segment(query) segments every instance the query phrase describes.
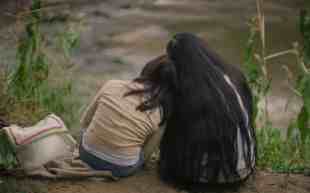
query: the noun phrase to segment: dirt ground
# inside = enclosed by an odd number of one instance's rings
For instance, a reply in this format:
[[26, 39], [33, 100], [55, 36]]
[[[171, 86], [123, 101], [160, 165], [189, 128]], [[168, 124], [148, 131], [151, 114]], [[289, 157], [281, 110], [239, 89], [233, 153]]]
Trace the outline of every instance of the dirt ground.
[[[171, 186], [167, 185], [160, 181], [155, 171], [151, 170], [152, 171], [143, 171], [134, 176], [115, 182], [106, 182], [90, 180], [91, 181], [51, 181], [47, 182], [48, 193], [164, 193], [187, 192], [189, 191], [177, 189]], [[215, 187], [202, 187], [193, 192], [222, 192], [259, 193], [305, 193], [310, 192], [310, 178], [303, 175], [298, 175], [276, 174], [265, 172], [257, 172], [256, 177], [248, 179], [248, 181], [238, 187], [221, 187], [223, 188]]]
[[301, 174], [278, 174], [265, 171], [257, 171], [255, 176], [251, 177], [245, 182], [241, 184], [233, 186], [208, 186], [196, 187], [190, 190], [169, 185], [161, 181], [155, 169], [142, 170], [135, 175], [130, 177], [121, 179], [118, 181], [107, 181], [97, 179], [79, 180], [51, 180], [29, 179], [10, 179], [17, 181], [9, 183], [0, 176], [0, 193], [212, 193], [216, 192], [217, 193], [310, 193], [310, 176], [306, 176]]

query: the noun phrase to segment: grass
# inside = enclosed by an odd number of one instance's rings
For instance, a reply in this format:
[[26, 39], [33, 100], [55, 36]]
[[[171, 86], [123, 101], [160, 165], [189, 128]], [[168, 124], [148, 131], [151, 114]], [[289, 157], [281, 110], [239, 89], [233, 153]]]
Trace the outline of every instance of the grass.
[[13, 147], [10, 144], [10, 143], [4, 133], [0, 133], [0, 139], [1, 143], [0, 148], [0, 170], [5, 169], [11, 169], [15, 168], [18, 164], [18, 162], [15, 155], [15, 151]]
[[[257, 164], [260, 169], [270, 169], [275, 172], [286, 173], [302, 173], [310, 167], [310, 152], [308, 151], [304, 152], [300, 150], [300, 142], [298, 138], [298, 134], [296, 133], [286, 140], [281, 133], [281, 129], [271, 128], [265, 128], [257, 131], [257, 137], [258, 145], [257, 149], [258, 153], [258, 162]], [[310, 150], [310, 138], [308, 137], [303, 147]]]
[[[277, 172], [294, 173], [305, 172], [310, 166], [310, 128], [309, 124], [310, 118], [310, 71], [307, 66], [310, 62], [310, 15], [307, 15], [307, 11], [302, 11], [300, 19], [300, 31], [303, 38], [303, 46], [301, 49], [298, 43], [294, 43], [291, 49], [268, 55], [266, 52], [265, 40], [266, 36], [265, 31], [265, 22], [262, 0], [256, 0], [257, 4], [257, 16], [250, 23], [250, 31], [247, 44], [245, 50], [245, 57], [244, 70], [249, 84], [252, 90], [254, 98], [254, 112], [255, 124], [260, 123], [261, 128], [257, 130], [258, 159], [257, 164], [259, 168], [268, 169]], [[299, 114], [292, 120], [285, 137], [281, 136], [281, 129], [283, 134], [284, 128], [280, 129], [273, 128], [271, 123], [268, 120], [268, 114], [267, 105], [268, 107], [267, 95], [270, 90], [270, 85], [271, 79], [267, 71], [267, 67], [269, 60], [278, 57], [282, 57], [291, 53], [296, 56], [297, 65], [299, 69], [295, 78], [290, 78], [291, 88], [299, 97], [303, 103]], [[265, 106], [259, 110], [258, 106], [258, 101], [265, 100]], [[291, 73], [287, 66], [285, 67], [290, 75]]]
[[[16, 54], [16, 65], [4, 72], [0, 72], [0, 95], [1, 99], [0, 104], [0, 117], [8, 122], [24, 126], [32, 125], [44, 117], [48, 114], [53, 113], [61, 117], [69, 128], [77, 121], [78, 113], [76, 113], [79, 105], [73, 96], [73, 87], [71, 79], [71, 75], [65, 65], [60, 65], [58, 60], [51, 60], [51, 58], [65, 58], [65, 62], [70, 62], [70, 57], [73, 49], [78, 43], [78, 35], [71, 29], [61, 34], [60, 39], [63, 56], [59, 55], [52, 55], [46, 42], [45, 34], [42, 33], [40, 24], [42, 17], [40, 12], [41, 4], [41, 0], [32, 0], [31, 12], [23, 17], [23, 22], [18, 21], [20, 27], [24, 29], [23, 33], [18, 40]], [[16, 166], [16, 161], [14, 153], [7, 141], [1, 139], [0, 144], [0, 169], [8, 169]]]
[[[53, 59], [56, 58], [65, 58], [65, 62], [70, 63], [72, 51], [78, 44], [78, 35], [72, 28], [64, 29], [65, 32], [61, 33], [58, 39], [60, 40], [62, 50], [62, 54], [55, 55], [51, 55], [50, 51], [47, 45], [45, 34], [42, 33], [40, 23], [43, 20], [40, 12], [41, 6], [41, 0], [33, 0], [33, 2], [29, 16], [25, 16], [24, 35], [19, 38], [16, 58], [17, 64], [9, 70], [9, 75], [7, 78], [7, 89], [6, 91], [13, 102], [14, 105], [20, 106], [19, 112], [23, 112], [23, 110], [28, 109], [32, 110], [32, 115], [29, 122], [31, 124], [40, 119], [48, 113], [54, 113], [62, 117], [69, 127], [74, 120], [73, 112], [75, 111], [75, 100], [72, 100], [72, 84], [70, 72], [64, 67], [67, 65], [61, 65], [60, 61]], [[26, 111], [27, 115], [30, 116], [29, 112]]]

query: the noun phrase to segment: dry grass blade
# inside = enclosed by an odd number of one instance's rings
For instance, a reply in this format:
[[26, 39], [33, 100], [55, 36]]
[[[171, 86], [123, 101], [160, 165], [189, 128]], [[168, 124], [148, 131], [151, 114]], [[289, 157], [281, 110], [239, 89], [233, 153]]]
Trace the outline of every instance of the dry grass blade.
[[257, 9], [258, 19], [259, 28], [261, 37], [262, 45], [264, 51], [265, 48], [265, 44], [266, 46], [265, 41], [265, 19], [263, 7], [263, 0], [256, 0]]
[[297, 62], [299, 65], [299, 67], [302, 73], [306, 74], [309, 73], [309, 69], [306, 66], [304, 61], [303, 60], [299, 50], [300, 50], [298, 42], [294, 42], [296, 43], [293, 43], [293, 49], [295, 53], [297, 61]]
[[265, 19], [263, 7], [263, 0], [256, 0], [257, 12], [257, 16], [258, 28], [260, 35], [262, 47], [261, 52], [261, 57], [263, 58], [262, 62], [263, 64], [262, 69], [265, 76], [267, 76], [268, 73], [267, 72], [265, 56], [266, 45], [265, 34]]
[[266, 61], [271, 59], [275, 59], [275, 58], [283, 56], [289, 54], [294, 54], [294, 55], [296, 54], [295, 49], [290, 49], [288, 50], [287, 50], [279, 52], [266, 56], [265, 59]]
[[[265, 18], [263, 6], [264, 4], [263, 0], [256, 0], [257, 14], [257, 25], [260, 36], [261, 44], [261, 51], [260, 55], [261, 61], [260, 59], [262, 73], [265, 78], [265, 79], [269, 81], [271, 78], [268, 77], [268, 73], [266, 65], [266, 61], [265, 57], [266, 53], [266, 46], [265, 27]], [[269, 103], [267, 96], [264, 96], [264, 108], [265, 120], [265, 124], [266, 126], [269, 122], [268, 102]]]

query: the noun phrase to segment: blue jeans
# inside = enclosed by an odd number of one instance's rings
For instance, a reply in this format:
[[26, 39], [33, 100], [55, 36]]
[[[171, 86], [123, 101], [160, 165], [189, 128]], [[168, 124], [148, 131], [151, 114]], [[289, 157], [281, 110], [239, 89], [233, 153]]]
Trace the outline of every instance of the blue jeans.
[[120, 166], [106, 161], [99, 158], [92, 154], [88, 152], [83, 148], [82, 144], [80, 144], [80, 150], [79, 148], [80, 154], [80, 159], [84, 162], [88, 164], [92, 169], [96, 170], [100, 170], [111, 171], [114, 177], [125, 177], [129, 176], [133, 174], [141, 168], [144, 162], [143, 153], [141, 152], [139, 160], [135, 165], [129, 166]]

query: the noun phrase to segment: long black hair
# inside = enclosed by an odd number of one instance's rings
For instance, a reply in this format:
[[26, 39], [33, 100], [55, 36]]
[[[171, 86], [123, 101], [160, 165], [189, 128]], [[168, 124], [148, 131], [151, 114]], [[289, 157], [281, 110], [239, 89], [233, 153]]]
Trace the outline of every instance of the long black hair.
[[168, 121], [168, 119], [172, 113], [173, 109], [173, 100], [177, 86], [176, 79], [176, 75], [175, 68], [172, 62], [167, 55], [162, 55], [147, 63], [142, 70], [139, 76], [133, 81], [143, 84], [144, 86], [142, 89], [132, 90], [125, 95], [142, 94], [146, 97], [145, 101], [138, 106], [136, 110], [144, 111], [151, 110], [155, 108], [160, 108], [161, 116], [161, 120], [160, 125], [162, 125]]
[[231, 65], [224, 63], [216, 53], [212, 51], [202, 39], [192, 34], [182, 33], [174, 36], [167, 46], [167, 55], [158, 58], [146, 65], [137, 81], [148, 85], [142, 90], [132, 92], [136, 93], [143, 92], [150, 97], [137, 108], [143, 110], [159, 107], [163, 110], [162, 122], [167, 126], [160, 145], [160, 175], [163, 180], [176, 182], [181, 184], [206, 182], [211, 183], [217, 183], [221, 175], [225, 179], [239, 177], [237, 166], [240, 155], [238, 148], [238, 131], [242, 140], [242, 155], [245, 161], [246, 168], [253, 169], [253, 154], [252, 149], [255, 136], [251, 118], [252, 110], [252, 96], [245, 79], [239, 69]]

